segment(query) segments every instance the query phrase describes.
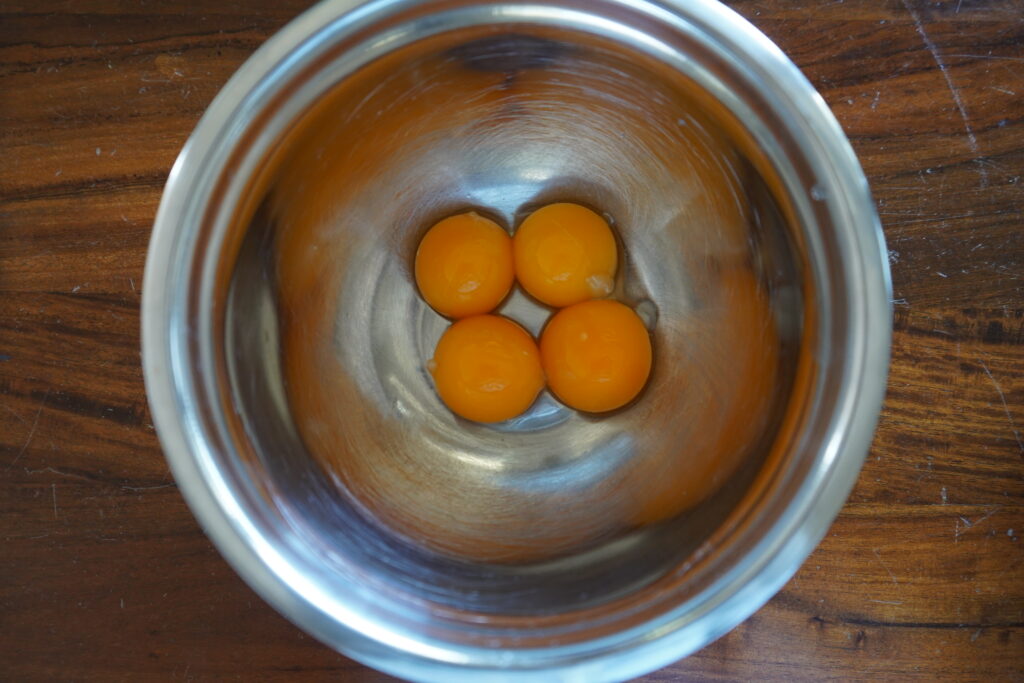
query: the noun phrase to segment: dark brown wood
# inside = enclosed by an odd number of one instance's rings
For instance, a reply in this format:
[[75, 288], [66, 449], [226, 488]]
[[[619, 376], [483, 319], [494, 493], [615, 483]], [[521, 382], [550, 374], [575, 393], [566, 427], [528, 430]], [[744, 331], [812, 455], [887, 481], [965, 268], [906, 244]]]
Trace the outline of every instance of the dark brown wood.
[[[219, 557], [188, 512], [169, 474], [150, 422], [139, 365], [139, 296], [146, 244], [163, 182], [182, 143], [217, 90], [255, 48], [309, 3], [302, 0], [237, 2], [0, 1], [0, 635], [0, 677], [8, 680], [182, 678], [386, 680], [306, 637], [262, 602]], [[873, 449], [853, 494], [823, 543], [781, 593], [746, 623], [694, 656], [647, 677], [652, 680], [857, 679], [1024, 680], [1024, 209], [1024, 4], [1018, 0], [852, 0], [829, 4], [791, 0], [739, 0], [731, 4], [777, 42], [819, 88], [853, 141], [870, 180], [886, 230], [896, 298], [895, 337], [888, 398]]]

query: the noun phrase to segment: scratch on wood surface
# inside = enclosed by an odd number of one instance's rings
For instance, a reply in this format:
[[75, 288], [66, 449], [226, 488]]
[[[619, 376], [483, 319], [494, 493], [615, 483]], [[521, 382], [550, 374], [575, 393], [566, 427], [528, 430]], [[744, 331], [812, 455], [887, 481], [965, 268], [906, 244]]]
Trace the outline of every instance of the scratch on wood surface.
[[[911, 6], [908, 0], [902, 0], [903, 5], [914, 21], [916, 30], [930, 53], [944, 78], [951, 94], [955, 105], [963, 121], [966, 137], [971, 151], [974, 155], [976, 160], [981, 156], [976, 136], [971, 125], [969, 116], [960, 94], [949, 73], [949, 67], [941, 55], [936, 45], [928, 35], [918, 14]], [[984, 166], [979, 165], [980, 185], [983, 189], [988, 187], [988, 174]]]
[[1024, 58], [994, 55], [959, 54], [951, 54], [947, 56], [958, 58], [964, 58], [988, 60], [1001, 60], [1017, 62], [1024, 62]]
[[38, 469], [23, 468], [26, 474], [31, 475], [49, 472], [59, 476], [89, 481], [93, 481], [93, 479], [87, 476], [81, 474], [63, 471], [50, 466]]
[[159, 485], [145, 486], [133, 486], [123, 485], [121, 488], [124, 490], [134, 492], [150, 490], [162, 489], [172, 487], [176, 485], [172, 482], [173, 483], [168, 483]]
[[58, 519], [57, 504], [56, 493], [55, 488], [55, 484], [51, 484], [52, 497], [53, 501], [53, 505], [54, 519]]
[[976, 520], [970, 521], [964, 520], [968, 527], [973, 527], [990, 518], [1003, 507], [1001, 506], [996, 506], [981, 517]]
[[50, 392], [48, 388], [42, 399], [38, 408], [28, 435], [22, 447], [16, 456], [7, 466], [4, 471], [9, 470], [23, 455], [26, 451], [32, 440], [36, 431], [41, 413]]
[[978, 519], [973, 521], [959, 514], [954, 521], [954, 543], [958, 543], [963, 531], [974, 527], [988, 519], [1001, 509], [1003, 506], [996, 506]]
[[886, 571], [892, 580], [895, 585], [899, 585], [898, 581], [894, 574], [882, 560], [879, 553], [877, 548], [873, 548], [872, 551], [879, 563]]
[[997, 391], [1012, 432], [1014, 435], [1022, 457], [1024, 457], [1024, 442], [1015, 424], [1011, 414], [1003, 391], [999, 383], [994, 377], [986, 364], [983, 360], [979, 359], [979, 363]]
[[31, 423], [7, 405], [0, 403], [0, 407], [4, 408], [6, 411], [12, 415], [18, 420], [24, 424], [29, 425], [31, 428]]

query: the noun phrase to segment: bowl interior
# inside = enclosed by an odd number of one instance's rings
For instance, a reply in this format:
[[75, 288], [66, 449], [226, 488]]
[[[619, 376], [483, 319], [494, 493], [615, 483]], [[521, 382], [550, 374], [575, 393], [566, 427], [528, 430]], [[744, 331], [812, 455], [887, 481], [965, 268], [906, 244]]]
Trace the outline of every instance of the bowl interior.
[[[590, 33], [527, 23], [455, 28], [403, 45], [321, 87], [272, 144], [235, 216], [236, 255], [227, 270], [223, 333], [227, 401], [246, 438], [245, 471], [292, 542], [318, 558], [328, 582], [332, 570], [349, 582], [354, 568], [377, 588], [477, 618], [544, 616], [591, 608], [647, 589], [668, 575], [683, 573], [732, 519], [764, 463], [792, 401], [805, 324], [805, 258], [782, 185], [732, 114], [709, 89], [647, 54]], [[574, 201], [607, 215], [620, 241], [620, 269], [614, 297], [636, 308], [652, 331], [655, 361], [648, 387], [633, 403], [611, 414], [589, 415], [570, 410], [545, 392], [526, 415], [488, 426], [458, 419], [440, 403], [425, 367], [447, 322], [419, 298], [410, 268], [419, 238], [435, 220], [470, 208], [493, 218], [511, 233], [529, 211], [551, 201]], [[498, 310], [538, 335], [552, 311], [516, 289]]]

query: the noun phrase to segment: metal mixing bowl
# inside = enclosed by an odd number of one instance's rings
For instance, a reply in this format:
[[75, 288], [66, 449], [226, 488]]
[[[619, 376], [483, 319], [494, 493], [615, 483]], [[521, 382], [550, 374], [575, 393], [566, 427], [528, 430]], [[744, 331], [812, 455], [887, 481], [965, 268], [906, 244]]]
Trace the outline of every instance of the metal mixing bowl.
[[[379, 1], [361, 5], [328, 0], [295, 20], [254, 55], [214, 100], [172, 170], [154, 229], [143, 292], [144, 369], [155, 423], [180, 488], [214, 542], [245, 579], [277, 609], [324, 642], [376, 668], [413, 679], [450, 681], [533, 676], [543, 679], [614, 680], [650, 671], [702, 647], [754, 612], [792, 575], [826, 530], [855, 480], [877, 420], [888, 363], [891, 312], [884, 242], [865, 180], [846, 138], [818, 94], [773, 44], [731, 11], [711, 1], [553, 0], [544, 4], [475, 0]], [[418, 297], [410, 270], [417, 242], [432, 221], [473, 208], [512, 230], [528, 211], [550, 201], [577, 201], [608, 215], [620, 240], [622, 265], [614, 296], [636, 308], [651, 329], [656, 359], [648, 387], [631, 405], [607, 415], [577, 414], [545, 394], [520, 418], [490, 426], [459, 420], [438, 401], [425, 366], [446, 323]], [[537, 333], [552, 312], [517, 290], [498, 309]]]

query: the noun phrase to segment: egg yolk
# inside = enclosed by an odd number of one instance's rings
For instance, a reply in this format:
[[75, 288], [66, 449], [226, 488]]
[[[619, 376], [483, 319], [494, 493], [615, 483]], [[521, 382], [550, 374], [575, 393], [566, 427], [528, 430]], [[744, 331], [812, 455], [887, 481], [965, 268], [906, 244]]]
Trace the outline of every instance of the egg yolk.
[[523, 413], [534, 401], [544, 386], [544, 379], [538, 348], [530, 334], [511, 320], [496, 315], [479, 315], [459, 320], [448, 328], [439, 341], [429, 367], [441, 399], [455, 413], [470, 420], [487, 423], [503, 421]]
[[447, 217], [431, 227], [419, 244], [415, 259], [415, 279], [421, 294], [428, 304], [442, 315], [456, 319], [489, 312], [499, 305], [511, 288], [514, 280], [514, 266], [511, 239], [506, 231], [492, 221], [473, 212]]
[[591, 300], [568, 307], [555, 314], [544, 329], [540, 343], [541, 357], [549, 388], [562, 402], [575, 409], [587, 412], [605, 412], [621, 407], [636, 397], [646, 383], [652, 364], [652, 349], [649, 335], [641, 320], [633, 310], [618, 302], [610, 300]]
[[542, 302], [555, 307], [563, 307], [591, 299], [605, 297], [612, 292], [617, 264], [617, 250], [615, 238], [607, 222], [599, 215], [583, 206], [570, 203], [556, 203], [544, 207], [531, 214], [516, 231], [513, 241], [516, 275], [520, 283], [527, 292]]

